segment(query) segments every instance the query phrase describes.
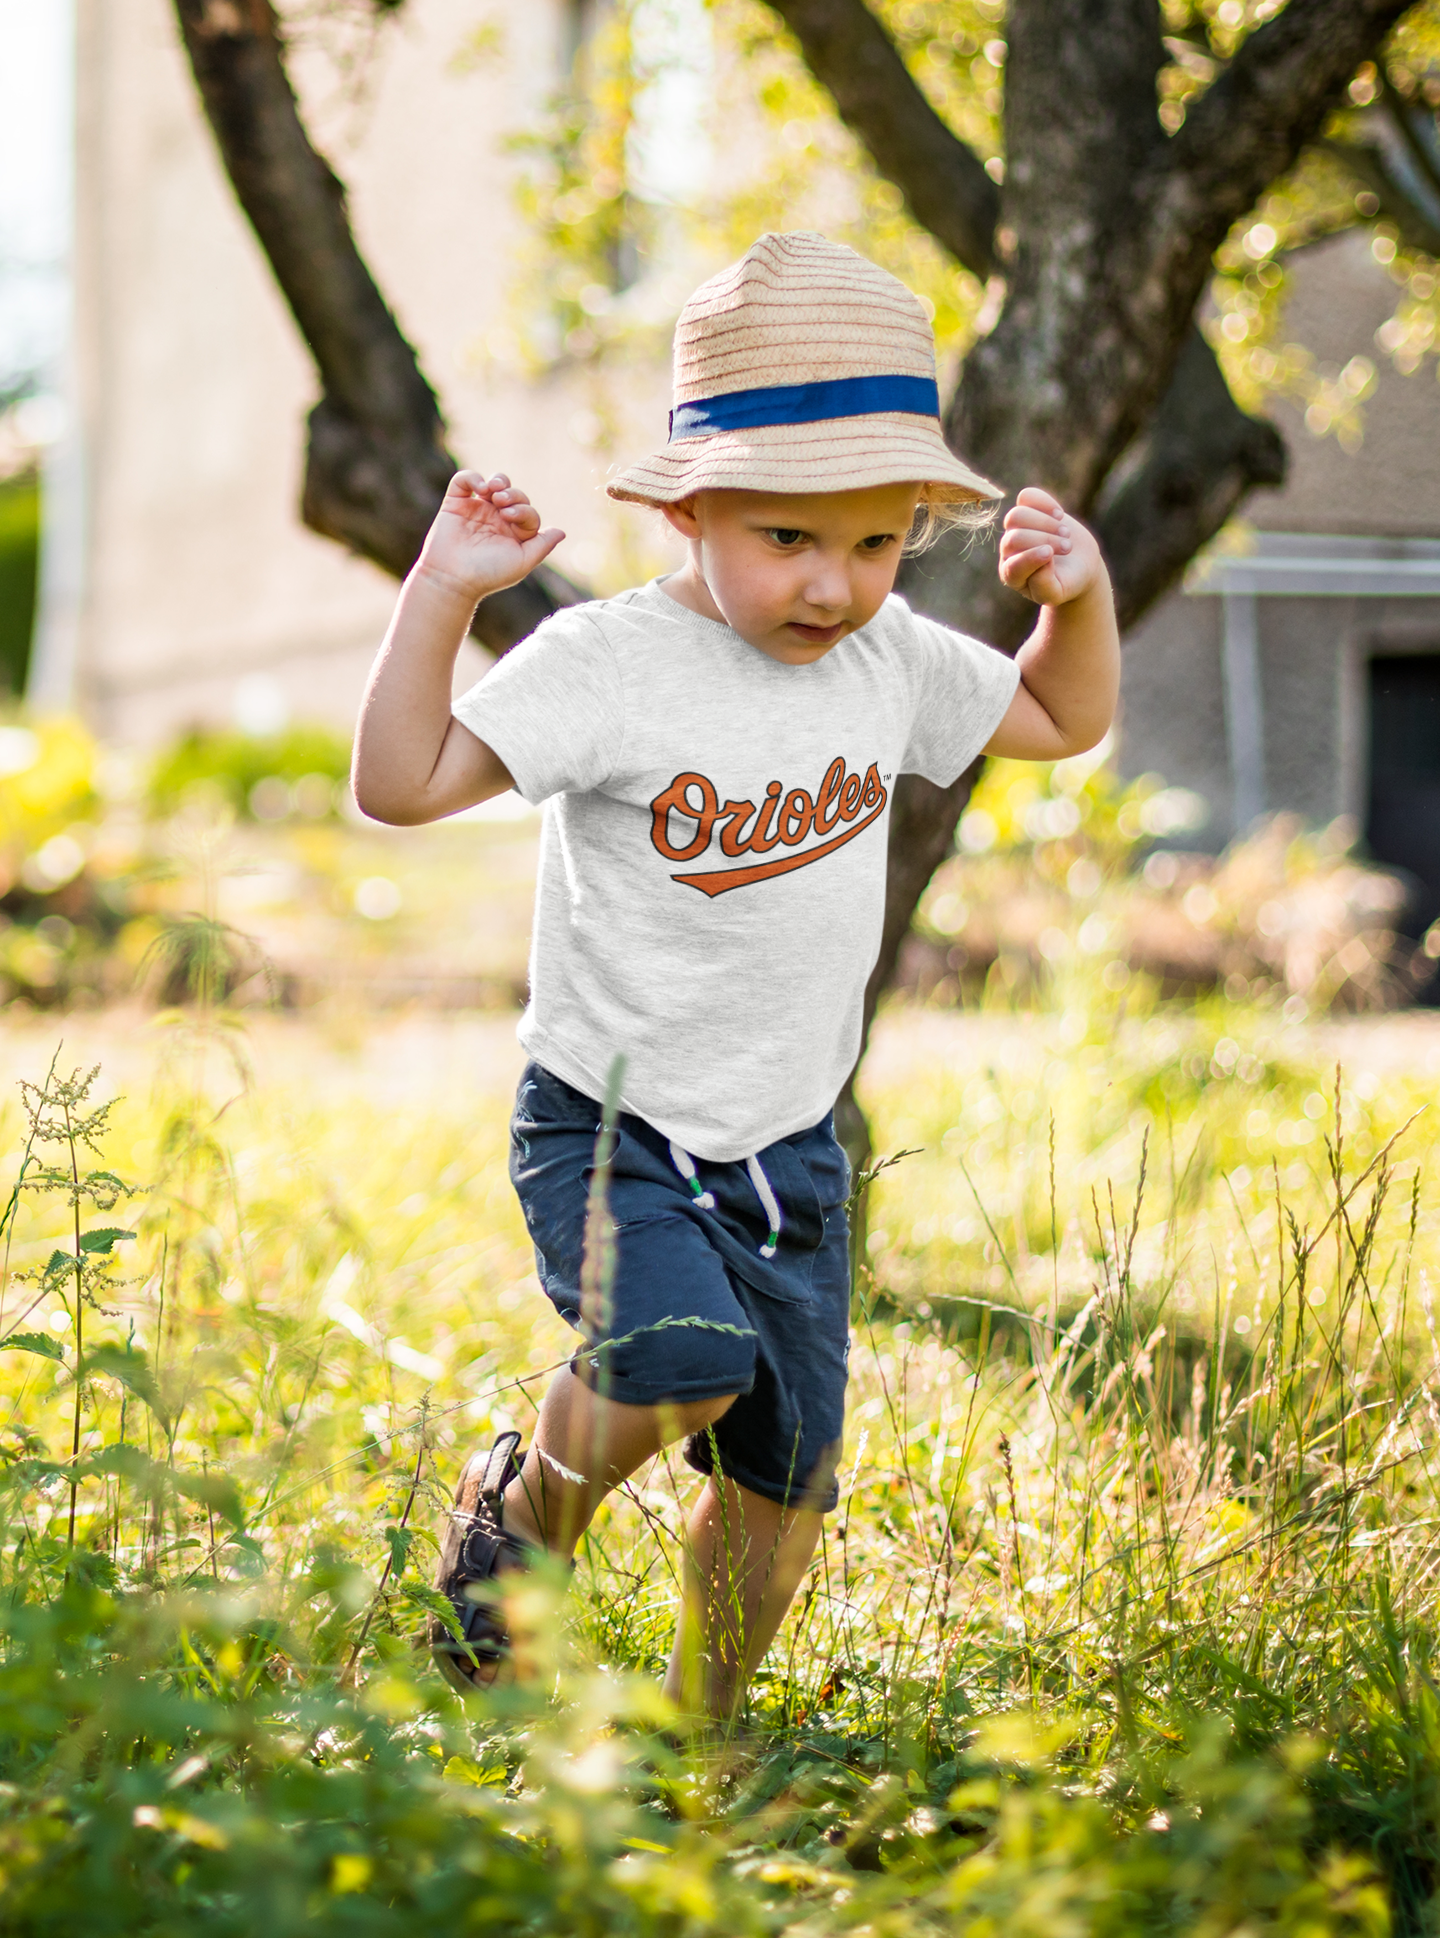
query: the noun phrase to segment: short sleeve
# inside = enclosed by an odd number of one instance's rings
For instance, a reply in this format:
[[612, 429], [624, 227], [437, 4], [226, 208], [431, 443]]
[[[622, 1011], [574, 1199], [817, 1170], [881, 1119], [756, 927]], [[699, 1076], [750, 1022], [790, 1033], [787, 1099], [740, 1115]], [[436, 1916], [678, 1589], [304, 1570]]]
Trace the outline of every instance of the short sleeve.
[[950, 786], [984, 749], [1007, 711], [1020, 682], [1017, 662], [980, 641], [912, 612], [896, 598], [906, 621], [899, 645], [914, 705], [901, 770], [919, 775], [940, 786]]
[[624, 721], [620, 679], [613, 649], [586, 606], [563, 609], [549, 618], [530, 637], [509, 651], [473, 686], [453, 701], [452, 715], [494, 751], [508, 769], [522, 798], [535, 805], [560, 792], [587, 792], [601, 786], [614, 769], [622, 741]]

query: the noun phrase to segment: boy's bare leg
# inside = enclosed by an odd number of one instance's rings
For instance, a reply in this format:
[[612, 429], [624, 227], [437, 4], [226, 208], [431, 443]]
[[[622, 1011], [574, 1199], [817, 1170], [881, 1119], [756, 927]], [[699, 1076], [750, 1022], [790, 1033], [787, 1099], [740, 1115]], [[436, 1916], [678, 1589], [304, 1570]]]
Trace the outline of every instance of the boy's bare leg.
[[599, 1396], [566, 1367], [553, 1380], [541, 1404], [535, 1435], [520, 1476], [508, 1487], [503, 1501], [506, 1532], [568, 1558], [605, 1495], [670, 1443], [716, 1422], [733, 1403], [734, 1394], [687, 1404], [652, 1407], [624, 1404]]
[[[812, 1510], [788, 1509], [733, 1482], [710, 1479], [687, 1527], [683, 1611], [664, 1688], [684, 1710], [729, 1719], [737, 1710], [749, 1677], [772, 1642], [815, 1550], [823, 1517]], [[504, 1522], [508, 1533], [568, 1557], [605, 1496], [667, 1445], [716, 1422], [733, 1403], [733, 1396], [657, 1408], [627, 1405], [598, 1396], [567, 1368], [556, 1376], [542, 1402], [535, 1434], [521, 1474], [504, 1495]]]
[[819, 1537], [823, 1517], [813, 1509], [787, 1508], [721, 1477], [711, 1477], [691, 1518], [687, 1532], [685, 1596], [665, 1686], [666, 1694], [683, 1710], [730, 1720], [739, 1708], [749, 1678], [770, 1646], [808, 1566]]

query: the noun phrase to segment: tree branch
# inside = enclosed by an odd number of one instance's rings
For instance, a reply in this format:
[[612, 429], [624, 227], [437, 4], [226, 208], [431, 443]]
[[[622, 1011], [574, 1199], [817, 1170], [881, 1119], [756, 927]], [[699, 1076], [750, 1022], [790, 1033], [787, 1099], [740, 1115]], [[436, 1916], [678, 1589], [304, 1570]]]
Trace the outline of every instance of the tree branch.
[[1211, 347], [1193, 325], [1183, 345], [1171, 382], [1147, 430], [1114, 474], [1092, 518], [1111, 570], [1121, 630], [1130, 628], [1177, 582], [1188, 561], [1218, 532], [1253, 487], [1279, 487], [1286, 479], [1287, 453], [1279, 431], [1269, 421], [1248, 416], [1233, 400]]
[[[287, 75], [272, 0], [174, 0], [183, 41], [227, 173], [316, 364], [324, 395], [312, 411], [302, 509], [307, 526], [352, 548], [398, 577], [409, 571], [456, 465], [445, 445], [445, 427], [435, 395], [353, 241], [343, 186], [309, 140]], [[531, 578], [481, 604], [472, 630], [481, 643], [501, 651], [531, 631], [549, 612], [582, 596], [555, 570], [543, 566]]]
[[798, 41], [808, 67], [833, 98], [841, 118], [868, 151], [878, 171], [901, 191], [915, 220], [982, 281], [994, 269], [994, 232], [999, 206], [999, 193], [972, 150], [946, 126], [910, 73], [886, 30], [861, 0], [769, 0]]
[[1413, 0], [1291, 0], [1275, 18], [1253, 32], [1193, 109], [1166, 150], [1167, 203], [1177, 223], [1189, 225], [1194, 247], [1207, 261], [1227, 231], [1296, 160], [1303, 148], [1318, 136], [1343, 87], [1363, 61], [1374, 56], [1393, 25], [1413, 4]]
[[1405, 98], [1386, 75], [1381, 100], [1361, 116], [1362, 132], [1360, 140], [1327, 140], [1322, 145], [1344, 163], [1376, 196], [1382, 213], [1395, 223], [1404, 244], [1440, 258], [1440, 120], [1419, 101]]

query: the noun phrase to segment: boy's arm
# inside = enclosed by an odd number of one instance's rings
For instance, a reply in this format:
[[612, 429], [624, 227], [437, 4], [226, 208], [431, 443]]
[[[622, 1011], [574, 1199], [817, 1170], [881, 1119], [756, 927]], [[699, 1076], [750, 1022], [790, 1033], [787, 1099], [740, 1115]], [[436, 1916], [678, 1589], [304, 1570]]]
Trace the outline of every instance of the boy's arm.
[[503, 474], [487, 480], [474, 472], [461, 472], [452, 481], [417, 562], [406, 579], [362, 701], [352, 765], [352, 786], [357, 804], [370, 818], [400, 826], [432, 821], [499, 794], [513, 783], [499, 756], [451, 716], [451, 687], [455, 661], [478, 600], [523, 578], [551, 552], [565, 534], [555, 529], [540, 530], [539, 514]]
[[1119, 686], [1119, 639], [1110, 584], [1097, 542], [1085, 526], [1068, 516], [1055, 498], [1037, 487], [1026, 487], [1006, 517], [999, 572], [1005, 583], [1043, 606], [1038, 626], [1016, 656], [1022, 679], [1010, 706], [984, 751], [1012, 758], [1051, 761], [1088, 751], [1102, 739], [1114, 716]]

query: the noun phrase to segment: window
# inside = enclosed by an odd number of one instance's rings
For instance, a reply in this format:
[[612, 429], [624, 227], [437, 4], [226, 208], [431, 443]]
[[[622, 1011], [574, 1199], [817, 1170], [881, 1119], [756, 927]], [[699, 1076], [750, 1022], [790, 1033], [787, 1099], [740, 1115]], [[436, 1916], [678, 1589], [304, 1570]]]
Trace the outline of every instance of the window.
[[1372, 658], [1369, 671], [1370, 725], [1369, 758], [1370, 785], [1366, 831], [1370, 852], [1377, 861], [1404, 872], [1410, 878], [1411, 898], [1403, 927], [1419, 936], [1440, 913], [1440, 654], [1434, 653]]

